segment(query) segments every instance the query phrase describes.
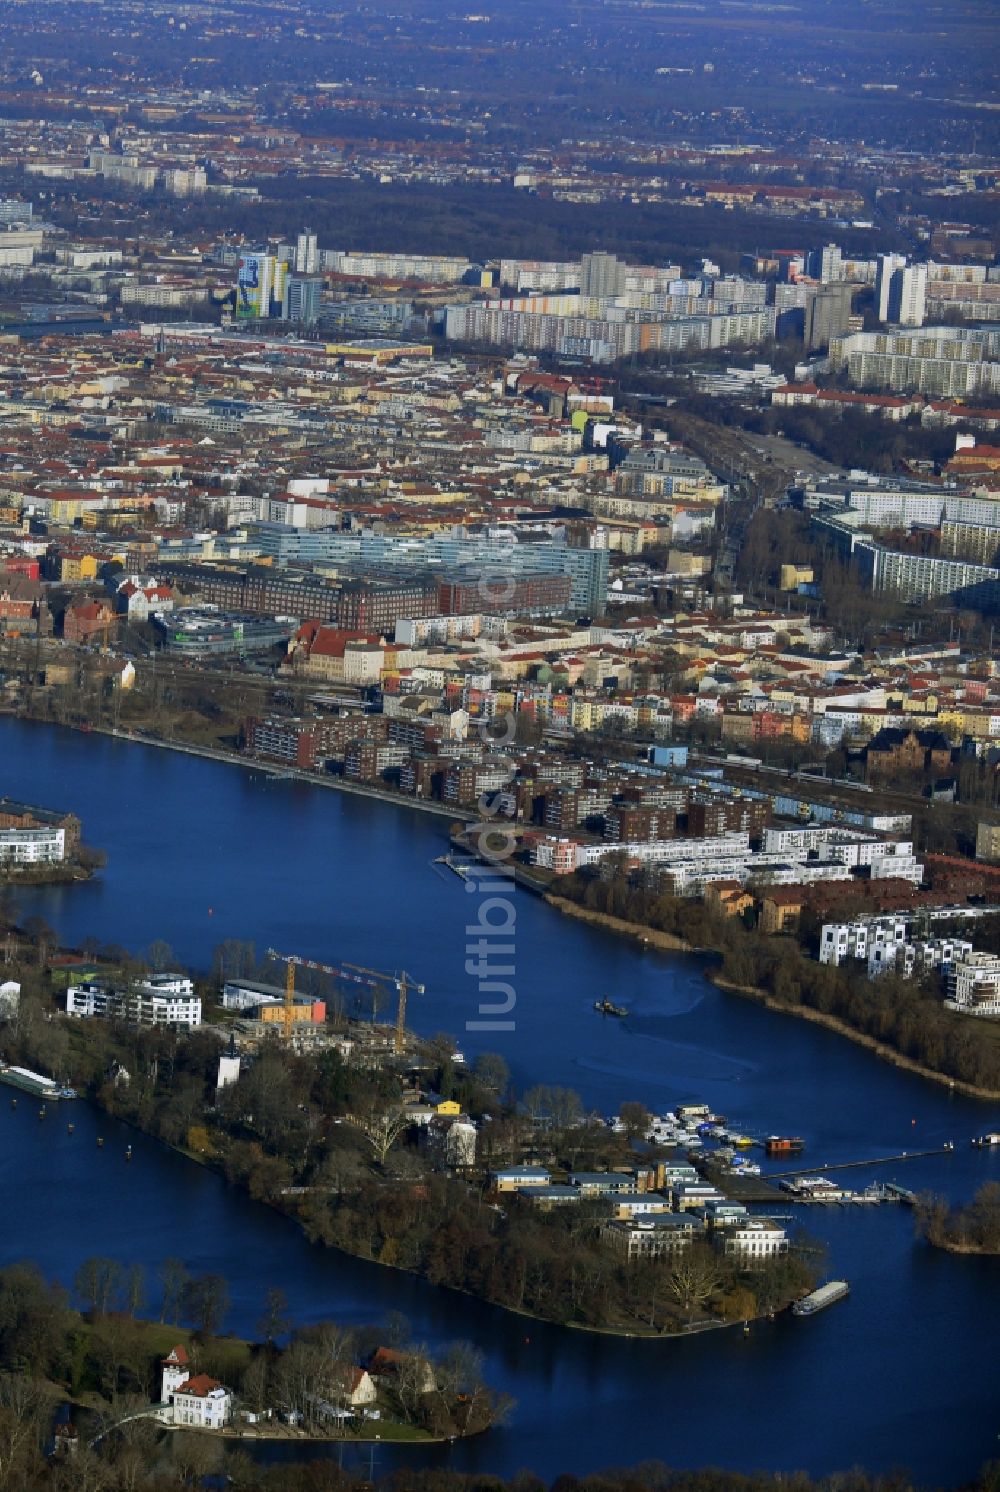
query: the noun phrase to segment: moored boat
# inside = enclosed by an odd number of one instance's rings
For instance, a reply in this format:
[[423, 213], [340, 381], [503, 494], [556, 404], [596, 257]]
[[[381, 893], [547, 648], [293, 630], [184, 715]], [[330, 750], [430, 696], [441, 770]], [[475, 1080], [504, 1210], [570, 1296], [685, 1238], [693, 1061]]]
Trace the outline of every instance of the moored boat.
[[781, 1155], [802, 1153], [804, 1147], [804, 1141], [798, 1137], [793, 1137], [769, 1135], [764, 1142], [765, 1150], [768, 1155]]
[[845, 1297], [850, 1292], [848, 1281], [840, 1280], [826, 1283], [792, 1305], [792, 1312], [796, 1315], [811, 1315]]
[[22, 1067], [7, 1065], [1, 1065], [0, 1070], [0, 1081], [36, 1097], [51, 1100], [77, 1096], [73, 1090], [61, 1087], [52, 1079]]

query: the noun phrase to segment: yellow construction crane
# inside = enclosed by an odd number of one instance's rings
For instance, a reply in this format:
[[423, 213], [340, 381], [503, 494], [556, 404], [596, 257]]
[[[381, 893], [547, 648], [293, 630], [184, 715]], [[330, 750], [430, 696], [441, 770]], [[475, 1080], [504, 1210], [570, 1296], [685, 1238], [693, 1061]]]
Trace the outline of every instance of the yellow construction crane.
[[273, 949], [267, 949], [267, 958], [287, 963], [282, 1020], [283, 1037], [286, 1041], [291, 1039], [294, 1023], [295, 973], [296, 966], [313, 969], [339, 978], [342, 970], [318, 961], [309, 960], [296, 955], [282, 954]]
[[266, 957], [287, 963], [283, 1015], [283, 1036], [287, 1041], [291, 1038], [294, 1022], [295, 966], [313, 969], [339, 979], [343, 979], [372, 988], [392, 987], [396, 989], [398, 996], [394, 1043], [396, 1052], [402, 1052], [405, 1043], [406, 1015], [409, 991], [421, 994], [425, 992], [425, 985], [414, 980], [405, 970], [398, 974], [392, 974], [348, 963], [338, 967], [269, 949]]
[[402, 1052], [405, 1044], [405, 1025], [408, 995], [411, 990], [419, 994], [425, 993], [425, 985], [414, 980], [405, 970], [398, 974], [387, 974], [373, 969], [347, 964], [343, 969], [344, 977], [356, 979], [360, 982], [382, 984], [397, 989], [398, 997], [394, 1044], [397, 1053]]

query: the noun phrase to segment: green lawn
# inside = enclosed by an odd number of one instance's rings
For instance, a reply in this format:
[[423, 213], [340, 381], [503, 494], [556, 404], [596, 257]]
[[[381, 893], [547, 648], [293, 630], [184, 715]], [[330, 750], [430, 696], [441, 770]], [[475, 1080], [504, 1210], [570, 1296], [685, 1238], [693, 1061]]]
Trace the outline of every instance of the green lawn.
[[[143, 1346], [151, 1358], [164, 1358], [174, 1346], [183, 1345], [193, 1356], [197, 1350], [194, 1331], [189, 1327], [138, 1319], [135, 1324], [141, 1335]], [[208, 1349], [214, 1366], [221, 1372], [243, 1370], [251, 1357], [251, 1342], [241, 1338], [225, 1336], [212, 1339]], [[92, 1323], [80, 1316], [79, 1331], [86, 1339], [94, 1328]]]

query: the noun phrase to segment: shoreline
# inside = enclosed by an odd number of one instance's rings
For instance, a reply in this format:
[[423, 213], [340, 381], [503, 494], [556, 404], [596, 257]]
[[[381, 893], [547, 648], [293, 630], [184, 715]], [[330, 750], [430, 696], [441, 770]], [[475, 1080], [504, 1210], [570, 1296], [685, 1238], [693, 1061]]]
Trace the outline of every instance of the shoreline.
[[[97, 733], [116, 740], [159, 748], [263, 773], [276, 778], [295, 780], [455, 821], [476, 822], [478, 817], [467, 810], [410, 798], [366, 785], [347, 783], [344, 779], [245, 757], [220, 749], [157, 738], [103, 726], [91, 726], [84, 732], [79, 726], [64, 727], [81, 733]], [[1000, 1091], [984, 1088], [930, 1069], [834, 1016], [803, 1005], [791, 1006], [781, 1002], [763, 988], [739, 985], [710, 970], [706, 976], [720, 989], [755, 1001], [769, 1010], [807, 1020], [855, 1043], [888, 1064], [983, 1102], [1000, 1102]], [[589, 909], [545, 889], [542, 885], [526, 877], [521, 883], [558, 912], [661, 951], [691, 954], [711, 954], [714, 950], [695, 947], [678, 936]], [[31, 716], [12, 717], [45, 726], [52, 722], [34, 720]]]
[[115, 740], [174, 752], [262, 773], [278, 780], [291, 780], [409, 809], [452, 821], [475, 823], [479, 816], [466, 809], [420, 799], [362, 783], [354, 783], [329, 773], [314, 772], [304, 768], [262, 760], [219, 748], [182, 741], [168, 740], [143, 733], [94, 724], [87, 727], [45, 720], [26, 714], [13, 714], [9, 717], [23, 722], [72, 731], [81, 734], [96, 734]]
[[705, 952], [707, 950], [697, 949], [679, 936], [651, 928], [581, 906], [567, 898], [559, 896], [551, 892], [544, 892], [543, 897], [546, 903], [561, 913], [590, 925], [601, 927], [623, 936], [628, 936], [645, 945], [662, 951], [692, 954]]
[[[250, 1197], [250, 1201], [267, 1208], [296, 1226], [310, 1245], [334, 1252], [378, 1269], [389, 1270], [421, 1281], [430, 1288], [442, 1290], [474, 1300], [493, 1309], [553, 1328], [627, 1340], [678, 1341], [746, 1324], [745, 1318], [728, 1321], [713, 1320], [698, 1323], [678, 1331], [664, 1331], [640, 1327], [591, 1326], [578, 1322], [562, 1322], [526, 1309], [495, 1301], [459, 1286], [445, 1283], [432, 1284], [422, 1272], [396, 1263], [391, 1263], [311, 1236], [296, 1209], [286, 1207], [276, 1200]], [[170, 1142], [144, 1129], [132, 1119], [115, 1113], [102, 1106], [95, 1094], [81, 1094], [82, 1100], [115, 1122], [121, 1124], [166, 1150], [213, 1173], [227, 1186], [231, 1185], [249, 1198], [250, 1192], [242, 1185], [228, 1180], [216, 1157], [205, 1155]], [[775, 1312], [748, 1318], [750, 1324], [769, 1319], [789, 1309], [790, 1302]]]
[[1000, 1258], [1000, 1248], [987, 1248], [979, 1245], [962, 1243], [951, 1241], [934, 1241], [926, 1239], [929, 1246], [954, 1255], [988, 1258]]
[[5, 870], [0, 876], [0, 887], [8, 887], [12, 889], [42, 887], [83, 883], [92, 880], [98, 872], [98, 868], [90, 869], [76, 865], [54, 865], [40, 872], [29, 870], [24, 872]]
[[[980, 1101], [994, 1103], [1000, 1100], [1000, 1091], [985, 1089], [926, 1067], [866, 1033], [855, 1029], [839, 1017], [802, 1005], [788, 1005], [778, 1000], [764, 988], [736, 984], [712, 969], [706, 975], [718, 989], [752, 1000], [773, 1012], [799, 1018], [820, 1026], [861, 1046], [878, 1058], [898, 1068]], [[557, 911], [587, 923], [633, 939], [661, 951], [700, 954], [712, 951], [694, 947], [679, 937], [583, 907], [565, 898], [548, 893], [544, 900]]]

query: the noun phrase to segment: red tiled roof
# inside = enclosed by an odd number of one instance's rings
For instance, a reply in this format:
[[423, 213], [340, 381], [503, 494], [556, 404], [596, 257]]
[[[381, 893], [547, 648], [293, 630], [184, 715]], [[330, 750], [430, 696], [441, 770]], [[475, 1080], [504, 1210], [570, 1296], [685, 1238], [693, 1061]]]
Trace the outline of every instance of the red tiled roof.
[[212, 1392], [224, 1386], [218, 1381], [205, 1374], [198, 1374], [185, 1381], [176, 1392], [199, 1397], [206, 1397]]

